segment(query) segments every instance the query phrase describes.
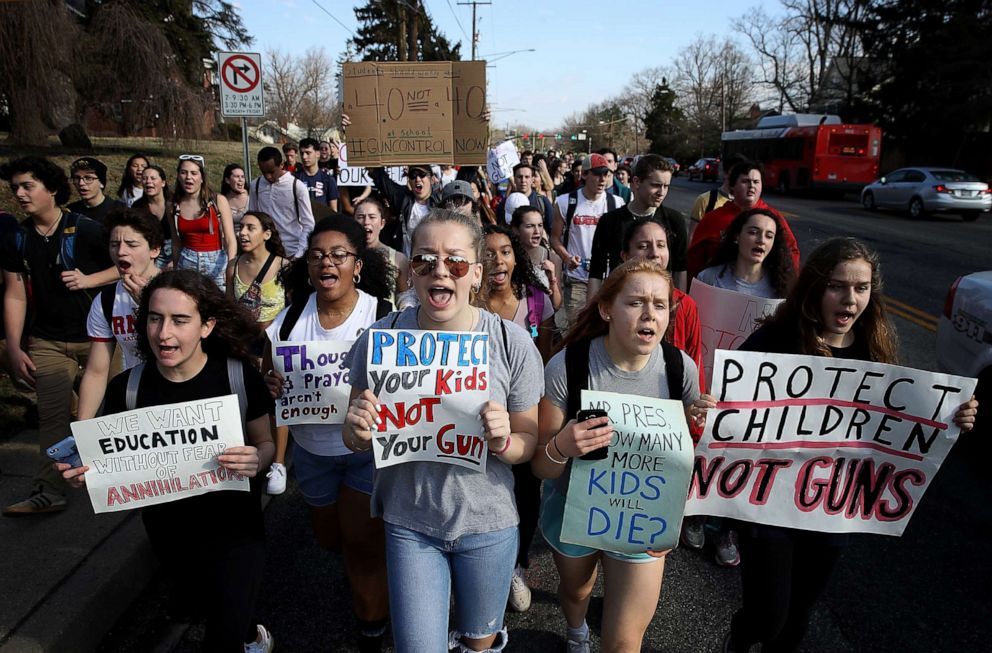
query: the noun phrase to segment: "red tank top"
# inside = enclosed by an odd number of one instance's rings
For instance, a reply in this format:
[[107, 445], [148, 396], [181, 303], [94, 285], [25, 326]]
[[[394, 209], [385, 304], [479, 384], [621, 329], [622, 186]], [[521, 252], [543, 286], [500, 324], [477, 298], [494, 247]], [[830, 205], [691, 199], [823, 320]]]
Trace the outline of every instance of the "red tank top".
[[210, 204], [208, 211], [196, 218], [190, 219], [181, 217], [178, 213], [178, 206], [176, 218], [178, 231], [183, 247], [200, 252], [216, 251], [221, 249], [221, 231], [218, 214], [214, 205]]

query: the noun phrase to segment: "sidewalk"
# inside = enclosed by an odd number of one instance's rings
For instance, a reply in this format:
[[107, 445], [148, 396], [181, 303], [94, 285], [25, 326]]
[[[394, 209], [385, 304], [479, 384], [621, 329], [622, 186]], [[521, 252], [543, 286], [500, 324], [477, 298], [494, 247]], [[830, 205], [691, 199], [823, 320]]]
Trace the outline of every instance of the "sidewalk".
[[[138, 514], [134, 511], [95, 516], [86, 492], [69, 490], [69, 507], [61, 513], [18, 518], [0, 517], [0, 653], [23, 653], [92, 651], [110, 628], [144, 588], [158, 566], [148, 542]], [[0, 439], [0, 505], [5, 506], [25, 498], [31, 488], [31, 479], [38, 463], [37, 430], [27, 430]]]

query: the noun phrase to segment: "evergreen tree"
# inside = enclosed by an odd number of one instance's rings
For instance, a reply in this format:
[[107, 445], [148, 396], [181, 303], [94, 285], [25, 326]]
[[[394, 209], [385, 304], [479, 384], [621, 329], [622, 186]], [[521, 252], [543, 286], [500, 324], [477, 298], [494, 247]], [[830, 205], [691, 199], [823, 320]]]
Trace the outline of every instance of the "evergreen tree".
[[684, 142], [684, 131], [685, 117], [682, 111], [675, 103], [677, 98], [676, 94], [669, 86], [667, 80], [663, 78], [661, 83], [657, 85], [652, 95], [650, 107], [644, 119], [646, 137], [651, 141], [650, 152], [668, 156], [683, 156]]
[[[354, 9], [359, 26], [356, 36], [349, 40], [363, 61], [438, 61], [461, 60], [460, 43], [452, 44], [437, 28], [421, 2], [405, 0], [369, 0], [363, 5]], [[411, 36], [415, 34], [415, 38], [411, 43]]]

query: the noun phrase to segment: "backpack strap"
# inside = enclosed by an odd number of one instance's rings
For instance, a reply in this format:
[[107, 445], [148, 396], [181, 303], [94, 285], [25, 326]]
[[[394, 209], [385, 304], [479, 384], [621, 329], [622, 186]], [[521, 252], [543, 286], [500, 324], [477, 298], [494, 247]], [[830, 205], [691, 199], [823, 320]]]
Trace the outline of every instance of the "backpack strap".
[[712, 188], [709, 193], [709, 197], [708, 202], [704, 214], [714, 210], [715, 206], [718, 196], [718, 188]]
[[227, 358], [227, 372], [230, 389], [238, 397], [242, 426], [246, 426], [246, 417], [248, 401], [244, 381], [243, 362], [239, 359]]
[[135, 410], [137, 401], [137, 394], [145, 365], [144, 361], [136, 365], [129, 370], [125, 393], [125, 405], [127, 410]]
[[393, 311], [393, 305], [388, 300], [380, 298], [376, 298], [376, 320], [378, 321]]
[[293, 328], [301, 315], [308, 301], [302, 301], [290, 304], [279, 331], [279, 337], [281, 341], [287, 341]]
[[116, 283], [103, 287], [100, 291], [100, 298], [103, 315], [108, 324], [112, 326], [113, 308], [115, 297], [116, 295], [117, 283]]
[[612, 193], [607, 193], [606, 199], [607, 203], [607, 212], [614, 211], [617, 207], [616, 196]]
[[60, 261], [64, 269], [70, 271], [76, 268], [75, 252], [74, 251], [78, 224], [80, 216], [73, 212], [69, 212], [66, 216], [65, 222], [62, 227], [62, 233], [60, 247]]
[[562, 236], [562, 245], [567, 250], [568, 246], [569, 230], [577, 208], [578, 197], [579, 189], [571, 191], [568, 195], [566, 215], [564, 221]]
[[[294, 175], [292, 183], [292, 188], [294, 209], [296, 217], [298, 224], [302, 225], [298, 200], [298, 195], [297, 180]], [[309, 198], [309, 190], [308, 192], [308, 200]]]
[[684, 361], [681, 350], [669, 343], [663, 340], [661, 343], [665, 365], [669, 394], [669, 398], [681, 401], [684, 395], [683, 391]]
[[[261, 286], [268, 271], [276, 258], [276, 254], [269, 252], [269, 256], [252, 282], [252, 284], [257, 284]], [[241, 256], [240, 254], [236, 257], [235, 264], [235, 274], [237, 270], [237, 265], [240, 260]]]

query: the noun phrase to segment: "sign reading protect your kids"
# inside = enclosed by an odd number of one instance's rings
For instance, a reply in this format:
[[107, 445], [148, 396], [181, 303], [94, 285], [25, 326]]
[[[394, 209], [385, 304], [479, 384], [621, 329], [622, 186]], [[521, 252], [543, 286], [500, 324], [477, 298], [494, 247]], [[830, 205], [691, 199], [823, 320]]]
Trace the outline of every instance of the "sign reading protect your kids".
[[375, 465], [379, 468], [415, 461], [429, 461], [455, 465], [485, 472], [488, 449], [479, 413], [489, 397], [489, 350], [488, 333], [390, 329], [370, 331], [367, 363], [368, 385], [379, 401], [379, 424], [372, 437]]

